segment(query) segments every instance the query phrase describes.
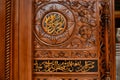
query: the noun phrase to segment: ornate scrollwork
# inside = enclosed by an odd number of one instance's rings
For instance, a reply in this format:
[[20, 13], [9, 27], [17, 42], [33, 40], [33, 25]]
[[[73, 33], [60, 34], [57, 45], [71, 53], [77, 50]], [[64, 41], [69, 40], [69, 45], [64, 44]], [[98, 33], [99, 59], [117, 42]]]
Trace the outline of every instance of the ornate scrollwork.
[[42, 60], [35, 60], [34, 63], [34, 72], [97, 72], [97, 61], [86, 61], [82, 60], [84, 61], [80, 60], [82, 61], [78, 60], [74, 61], [75, 60], [67, 60], [69, 61], [62, 60], [64, 61], [60, 60], [58, 61], [54, 60], [48, 61], [50, 60], [44, 61], [46, 60], [42, 61], [44, 60], [40, 61]]
[[80, 58], [97, 58], [97, 56], [96, 51], [87, 51], [73, 50], [74, 51], [69, 50], [65, 51], [59, 50], [43, 50], [39, 51], [35, 51], [34, 56], [36, 58], [77, 58], [75, 59]]
[[[71, 1], [67, 0], [63, 1], [58, 1], [58, 2], [50, 0], [51, 1], [44, 0], [46, 1], [42, 1], [36, 0], [35, 6], [38, 3], [42, 4], [36, 7], [36, 13], [37, 13], [35, 17], [35, 33], [36, 37], [40, 42], [45, 44], [48, 45], [57, 45], [66, 42], [70, 44], [66, 45], [59, 45], [66, 48], [75, 48], [71, 45], [75, 42], [71, 42], [75, 39], [76, 39], [76, 36], [79, 38], [80, 42], [75, 43], [74, 45], [78, 45], [79, 43], [79, 47], [76, 48], [78, 48], [85, 47], [83, 48], [94, 47], [96, 44], [96, 35], [94, 34], [96, 29], [97, 29], [96, 26], [96, 7], [95, 9], [96, 1], [94, 0], [90, 1], [92, 0], [83, 1], [85, 0], [77, 1]], [[58, 14], [62, 16], [63, 16], [64, 25], [60, 34], [58, 32], [51, 35], [48, 33], [48, 29], [45, 29], [48, 27], [43, 27], [44, 20], [46, 15], [50, 14], [52, 13]], [[84, 31], [88, 29], [90, 30], [88, 31], [92, 33], [87, 34], [88, 38], [87, 36], [85, 42], [84, 40], [86, 35], [81, 35], [83, 34], [80, 32], [83, 32], [83, 28], [84, 26]], [[49, 27], [52, 32], [56, 32], [53, 27]], [[44, 30], [41, 28], [42, 26], [44, 29]], [[54, 34], [59, 34], [57, 35], [52, 35]], [[80, 38], [78, 37], [82, 36], [82, 38]], [[74, 33], [74, 34], [72, 33], [73, 31]], [[56, 29], [58, 30], [57, 27]], [[68, 39], [71, 38], [70, 40]], [[49, 10], [48, 8], [49, 6]], [[45, 3], [47, 4], [44, 4]], [[49, 34], [46, 34], [47, 33]], [[80, 36], [79, 35], [80, 33]]]
[[91, 37], [92, 32], [91, 27], [85, 26], [81, 26], [83, 27], [79, 28], [79, 33], [80, 35], [83, 39], [87, 39]]
[[[110, 11], [110, 7], [111, 3], [110, 0], [100, 0], [99, 2], [100, 6], [99, 4], [100, 13], [99, 11], [100, 15], [100, 25], [101, 31], [100, 36], [101, 34], [100, 38], [101, 52], [99, 53], [101, 53], [100, 57], [102, 57], [101, 62], [100, 60], [100, 65], [102, 65], [102, 67], [100, 71], [101, 71], [101, 75], [99, 76], [101, 76], [101, 80], [108, 80], [112, 79], [112, 76], [110, 74], [110, 68], [111, 64], [110, 63], [112, 62], [110, 58], [111, 53], [114, 54], [110, 51], [112, 51], [111, 42], [112, 36], [110, 35], [112, 31], [110, 30], [112, 29], [110, 24], [112, 23], [110, 17], [111, 19], [110, 15], [111, 15]], [[112, 68], [111, 69], [112, 71]]]
[[[98, 3], [96, 0], [57, 0], [43, 0], [45, 1], [39, 0], [34, 0], [36, 1], [35, 5], [35, 31], [34, 29], [35, 38], [34, 43], [35, 41], [34, 60], [34, 72], [93, 72], [97, 72], [98, 65], [97, 62], [91, 61], [87, 63], [87, 61], [85, 60], [77, 60], [80, 59], [87, 58], [85, 59], [92, 58], [98, 58], [98, 53], [99, 55], [98, 48], [99, 42], [97, 41], [99, 37], [98, 36], [99, 29], [98, 27], [99, 25], [97, 21], [97, 7], [96, 7]], [[67, 25], [62, 27], [61, 32], [57, 33], [59, 32], [55, 31], [56, 26], [51, 26], [55, 28], [50, 29], [45, 26], [47, 26], [46, 23], [44, 25], [45, 20], [47, 20], [47, 15], [54, 15], [52, 14], [57, 14], [62, 17], [61, 18], [63, 22], [62, 24]], [[73, 58], [77, 59], [76, 61], [72, 61]], [[46, 60], [46, 59], [50, 59], [50, 60]], [[92, 71], [92, 69], [96, 69], [94, 70]], [[51, 60], [53, 59], [55, 59], [56, 60]], [[48, 31], [51, 30], [51, 32]], [[84, 49], [86, 50], [81, 50]]]

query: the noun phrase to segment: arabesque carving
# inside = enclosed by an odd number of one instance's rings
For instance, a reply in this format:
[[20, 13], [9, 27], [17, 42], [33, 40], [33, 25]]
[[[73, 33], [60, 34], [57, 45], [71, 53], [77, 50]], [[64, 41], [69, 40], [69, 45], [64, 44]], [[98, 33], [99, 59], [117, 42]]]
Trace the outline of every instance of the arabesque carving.
[[34, 57], [37, 58], [70, 58], [68, 59], [73, 58], [79, 59], [82, 58], [97, 58], [97, 57], [96, 53], [97, 55], [96, 51], [86, 51], [74, 50], [70, 51], [72, 50], [63, 50], [65, 51], [61, 50], [42, 50], [38, 51], [35, 51], [34, 53]]
[[[96, 37], [97, 39], [96, 32], [97, 28], [96, 19], [96, 7], [95, 9], [96, 1], [94, 0], [89, 0], [83, 1], [85, 0], [77, 1], [68, 1], [70, 0], [62, 1], [51, 1], [53, 0], [47, 1], [48, 0], [42, 1], [36, 0], [35, 7], [36, 11], [35, 22], [35, 31], [36, 39], [38, 39], [39, 43], [42, 44], [52, 46], [62, 47], [61, 46], [65, 48], [88, 48], [95, 47], [96, 45]], [[59, 32], [62, 34], [54, 35], [48, 34], [48, 32], [42, 28], [44, 24], [43, 25], [43, 21], [46, 15], [50, 14], [51, 13], [56, 13], [66, 18], [62, 19], [64, 20], [64, 24], [62, 32]], [[54, 31], [52, 30], [56, 28], [49, 27], [49, 31], [50, 29], [54, 32]], [[57, 31], [61, 29], [60, 28], [56, 27]], [[76, 45], [77, 45], [77, 47], [73, 46]], [[78, 40], [76, 43], [77, 38]], [[66, 28], [64, 27], [67, 26]], [[73, 42], [74, 40], [75, 42]], [[44, 4], [45, 3], [47, 4]], [[57, 46], [58, 45], [60, 46]]]

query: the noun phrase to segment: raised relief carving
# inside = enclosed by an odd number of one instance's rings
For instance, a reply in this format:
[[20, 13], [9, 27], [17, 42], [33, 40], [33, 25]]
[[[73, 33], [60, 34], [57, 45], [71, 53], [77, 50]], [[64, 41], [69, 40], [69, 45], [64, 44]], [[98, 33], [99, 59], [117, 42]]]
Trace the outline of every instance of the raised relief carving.
[[62, 44], [71, 37], [73, 31], [75, 26], [75, 23], [74, 16], [71, 10], [67, 9], [69, 8], [65, 6], [57, 3], [50, 3], [46, 4], [42, 6], [40, 6], [40, 7], [37, 11], [35, 19], [35, 34], [37, 39], [41, 42], [46, 45], [53, 46], [57, 45]]
[[[34, 33], [35, 37], [34, 42], [34, 61], [35, 59], [34, 66], [34, 72], [97, 72], [97, 62], [92, 61], [88, 62], [84, 60], [82, 61], [78, 60], [81, 59], [87, 59], [91, 58], [97, 59], [98, 57], [98, 53], [97, 48], [98, 50], [97, 43], [98, 45], [97, 40], [98, 36], [97, 38], [98, 25], [96, 19], [96, 7], [97, 3], [96, 0], [79, 0], [81, 1], [75, 0], [77, 1], [71, 0], [59, 0], [61, 1], [53, 0], [43, 0], [45, 1], [39, 0], [35, 0], [35, 16]], [[95, 71], [91, 71], [91, 69], [96, 69]], [[72, 60], [75, 59], [77, 60]], [[90, 62], [90, 66], [89, 64]]]
[[[49, 0], [51, 1], [44, 0], [46, 1], [41, 1], [37, 0], [35, 4], [35, 5], [39, 3], [42, 4], [36, 6], [35, 26], [35, 33], [36, 37], [40, 43], [42, 43], [46, 45], [52, 46], [56, 46], [56, 44], [59, 49], [60, 47], [67, 48], [88, 48], [95, 47], [96, 45], [96, 32], [97, 28], [96, 19], [96, 2], [95, 0], [91, 0], [71, 1], [68, 0], [64, 1], [58, 1]], [[51, 18], [50, 17], [54, 17], [51, 21], [51, 23], [53, 19], [54, 21], [55, 19], [54, 24], [52, 23], [51, 25], [55, 25], [53, 26], [51, 28], [49, 23], [49, 27], [44, 27], [47, 26], [48, 26], [48, 21], [46, 25], [45, 19], [48, 20], [47, 16], [49, 15], [49, 19], [50, 20]], [[59, 20], [55, 20], [58, 17], [63, 21], [59, 27], [59, 28], [58, 30], [57, 24], [59, 24]], [[61, 28], [60, 27], [63, 23], [64, 24], [63, 28]], [[52, 15], [53, 13], [55, 15], [53, 16]], [[59, 45], [59, 44], [63, 44], [64, 45]], [[58, 15], [59, 16], [54, 16], [56, 15]], [[45, 2], [46, 4], [43, 3]], [[57, 31], [54, 30], [56, 29]], [[78, 42], [73, 42], [76, 41]], [[60, 17], [61, 15], [61, 19]], [[60, 29], [60, 33], [59, 31]], [[76, 39], [80, 39], [78, 40]], [[75, 45], [77, 46], [74, 46]]]
[[112, 80], [113, 78], [113, 76], [111, 74], [113, 73], [112, 69], [115, 67], [112, 67], [112, 66], [114, 62], [112, 62], [113, 58], [112, 60], [113, 56], [110, 56], [114, 54], [115, 53], [111, 51], [113, 50], [114, 52], [114, 49], [110, 46], [114, 44], [111, 43], [114, 42], [112, 39], [111, 33], [113, 28], [111, 26], [112, 22], [110, 18], [111, 18], [110, 15], [111, 17], [110, 9], [111, 1], [109, 0], [101, 0], [99, 1], [99, 5], [100, 13], [99, 11], [100, 15], [100, 27], [101, 31], [100, 36], [100, 42], [101, 48], [100, 52], [101, 50], [100, 54], [101, 52], [100, 59], [102, 56], [101, 62], [100, 60], [100, 65], [102, 65], [101, 69], [100, 70], [101, 75], [100, 73], [101, 80], [110, 80], [110, 79]]
[[63, 50], [65, 51], [59, 50], [42, 50], [40, 51], [35, 51], [34, 53], [34, 57], [37, 58], [44, 58], [42, 59], [47, 58], [70, 58], [68, 59], [73, 58], [79, 59], [82, 58], [97, 58], [97, 56], [96, 51], [89, 51], [85, 50], [87, 51], [74, 50], [70, 51], [72, 50]]

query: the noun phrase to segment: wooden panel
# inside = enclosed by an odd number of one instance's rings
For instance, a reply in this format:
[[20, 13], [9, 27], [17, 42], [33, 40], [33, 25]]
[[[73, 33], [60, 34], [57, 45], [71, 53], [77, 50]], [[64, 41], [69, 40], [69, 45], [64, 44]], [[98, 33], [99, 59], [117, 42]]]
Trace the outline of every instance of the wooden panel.
[[19, 25], [19, 79], [22, 80], [32, 80], [32, 53], [31, 55], [32, 51], [32, 40], [31, 42], [32, 38], [32, 0], [22, 0], [18, 1], [20, 2], [20, 9], [19, 22], [20, 20]]
[[[34, 62], [33, 77], [39, 74], [39, 77], [43, 77], [41, 76], [43, 73], [46, 78], [48, 77], [46, 74], [52, 75], [55, 79], [62, 79], [61, 77], [57, 78], [57, 74], [62, 75], [63, 73], [65, 78], [67, 75], [67, 77], [74, 80], [74, 76], [72, 79], [70, 74], [68, 76], [69, 72], [74, 75], [75, 74], [79, 74], [80, 77], [81, 75], [82, 74], [86, 75], [90, 75], [97, 74], [92, 78], [92, 77], [85, 78], [89, 80], [89, 79], [94, 80], [94, 77], [97, 77], [96, 80], [101, 78], [99, 76], [99, 71], [101, 67], [101, 66], [98, 67], [100, 50], [99, 37], [100, 28], [99, 23], [98, 23], [100, 18], [99, 13], [99, 9], [97, 5], [97, 1], [95, 0], [90, 1], [92, 0], [83, 1], [85, 0], [77, 1], [73, 1], [75, 0], [69, 1], [62, 1], [64, 0], [58, 1], [59, 0], [53, 1], [54, 0], [48, 1], [47, 0], [43, 1], [35, 0], [34, 3], [34, 15], [35, 15], [33, 24], [34, 30], [33, 36], [34, 36], [33, 42], [34, 46], [33, 48], [34, 52], [33, 54], [34, 58]], [[83, 79], [77, 76], [77, 80], [81, 79]], [[47, 80], [51, 80], [49, 77]]]
[[[5, 0], [5, 4], [1, 2], [2, 6], [0, 10], [3, 14], [0, 17], [0, 22], [2, 30], [0, 33], [0, 38], [2, 42], [0, 45], [1, 49], [0, 54], [1, 59], [0, 64], [5, 64], [5, 66], [0, 66], [0, 70], [4, 72], [0, 77], [1, 79], [14, 80], [57, 80], [55, 79], [64, 80], [103, 80], [108, 79], [115, 80], [115, 48], [115, 44], [114, 27], [113, 4], [113, 0], [80, 0], [62, 1], [52, 0], [48, 2], [48, 0]], [[57, 25], [61, 28], [53, 28], [45, 26], [50, 22], [46, 21], [52, 17], [53, 19], [56, 15], [59, 19], [57, 21], [63, 25]], [[65, 71], [64, 68], [68, 68]], [[61, 65], [63, 65], [62, 67], [61, 69]], [[49, 68], [47, 67], [52, 66]], [[84, 67], [81, 69], [79, 68]], [[79, 65], [79, 67], [76, 66]], [[68, 65], [65, 64], [70, 64]]]

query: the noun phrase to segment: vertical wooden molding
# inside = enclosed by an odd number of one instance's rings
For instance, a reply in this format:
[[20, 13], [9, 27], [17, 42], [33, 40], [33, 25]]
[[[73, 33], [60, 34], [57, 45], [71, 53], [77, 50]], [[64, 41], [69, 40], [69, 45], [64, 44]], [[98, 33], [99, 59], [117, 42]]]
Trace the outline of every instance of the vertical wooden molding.
[[14, 70], [14, 47], [13, 49], [14, 45], [14, 34], [13, 36], [14, 32], [14, 8], [15, 10], [14, 1], [12, 0], [6, 0], [5, 3], [5, 80], [13, 80]]
[[113, 2], [116, 0], [110, 0], [110, 9], [111, 7], [110, 14], [110, 22], [111, 20], [110, 27], [111, 31], [109, 32], [112, 33], [108, 35], [110, 35], [110, 45], [111, 43], [110, 47], [111, 45], [110, 50], [111, 52], [109, 56], [110, 58], [110, 72], [111, 80], [116, 80], [116, 45], [115, 47], [116, 43], [115, 41], [116, 37], [115, 34], [116, 36], [115, 31], [115, 20], [114, 11], [115, 11], [114, 7], [115, 3]]
[[113, 15], [114, 11], [113, 7], [114, 9], [114, 1], [112, 0], [100, 0], [100, 5], [101, 5], [100, 7], [101, 11], [100, 9], [101, 19], [101, 30], [102, 34], [101, 32], [102, 37], [101, 42], [102, 40], [101, 44], [102, 42], [101, 53], [102, 51], [101, 58], [102, 56], [101, 62], [100, 64], [102, 65], [101, 72], [101, 80], [115, 80], [115, 32], [114, 21], [114, 17]]
[[109, 38], [110, 24], [110, 1], [109, 0], [105, 0], [104, 3], [105, 3], [104, 10], [104, 14], [105, 24], [104, 28], [105, 26], [105, 49], [106, 53], [105, 51], [106, 55], [106, 80], [110, 80], [110, 73], [109, 60], [109, 53], [110, 55], [109, 46], [110, 48], [109, 42]]
[[106, 0], [105, 3], [105, 37], [106, 51], [106, 76], [105, 80], [115, 80], [115, 71], [114, 71], [116, 66], [115, 65], [115, 32], [114, 19], [113, 12], [114, 14], [114, 10], [113, 7], [114, 9], [113, 3], [114, 5], [114, 1], [112, 0]]
[[20, 4], [19, 17], [19, 79], [22, 80], [32, 80], [32, 0], [19, 0]]
[[14, 73], [13, 78], [13, 80], [19, 80], [18, 75], [19, 75], [18, 72], [19, 74], [18, 67], [19, 65], [18, 58], [19, 60], [18, 56], [19, 58], [18, 54], [19, 56], [18, 52], [19, 50], [18, 45], [19, 47], [18, 43], [19, 37], [18, 39], [19, 35], [19, 32], [18, 34], [19, 31], [18, 32], [19, 25], [19, 0], [14, 0], [13, 3], [13, 8], [12, 6], [13, 10], [11, 11], [14, 11], [13, 15], [14, 19], [13, 17], [14, 21], [13, 19], [14, 22], [13, 23], [14, 27], [13, 31], [14, 29], [13, 33], [14, 31], [13, 36], [14, 34], [13, 39], [13, 44], [14, 42], [13, 46], [14, 50], [13, 51], [14, 55], [13, 53], [13, 60], [12, 58], [13, 62], [13, 69], [12, 67], [13, 70], [13, 75]]
[[11, 0], [6, 0], [6, 15], [5, 28], [5, 78], [6, 80], [10, 80], [10, 67], [11, 65], [12, 67], [10, 58], [11, 54], [11, 38], [12, 40], [11, 35]]

